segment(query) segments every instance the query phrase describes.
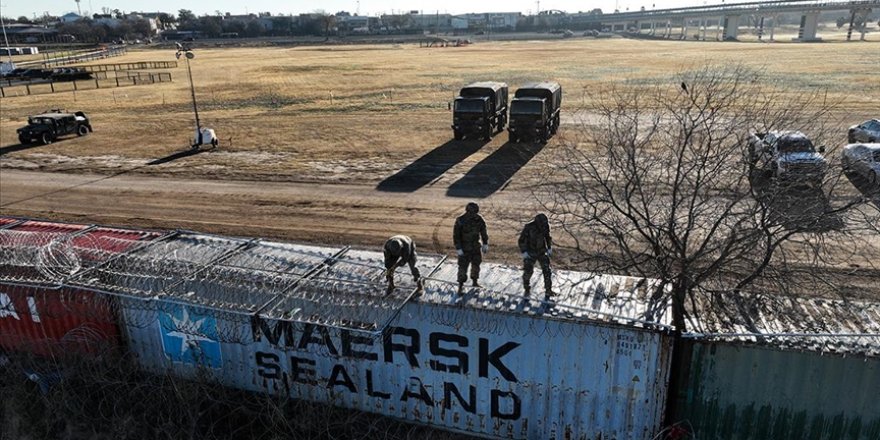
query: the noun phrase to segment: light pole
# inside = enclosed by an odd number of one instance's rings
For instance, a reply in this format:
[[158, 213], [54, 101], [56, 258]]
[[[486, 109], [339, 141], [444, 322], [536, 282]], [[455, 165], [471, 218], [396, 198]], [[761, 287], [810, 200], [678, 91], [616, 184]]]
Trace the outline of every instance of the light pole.
[[[192, 148], [196, 148], [206, 143], [210, 143], [216, 147], [218, 142], [214, 134], [213, 130], [205, 129], [206, 134], [201, 127], [194, 87], [190, 62], [195, 56], [188, 44], [177, 43], [177, 47], [176, 58], [179, 59], [184, 56], [186, 64], [191, 91], [191, 95], [195, 119], [196, 131], [196, 136]], [[204, 139], [203, 135], [208, 135], [209, 139]]]
[[[11, 55], [11, 49], [8, 40], [4, 20], [3, 22], [2, 12], [0, 12], [0, 29], [1, 27], [4, 39], [4, 43], [7, 50], [7, 54], [9, 61], [9, 68], [12, 69], [14, 68], [14, 64]], [[6, 5], [0, 4], [1, 7]]]

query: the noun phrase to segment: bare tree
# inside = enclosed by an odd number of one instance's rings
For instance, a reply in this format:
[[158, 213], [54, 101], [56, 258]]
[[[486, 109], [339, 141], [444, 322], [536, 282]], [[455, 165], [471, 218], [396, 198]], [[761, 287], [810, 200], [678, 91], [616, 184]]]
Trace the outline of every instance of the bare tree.
[[317, 10], [313, 13], [316, 14], [322, 30], [326, 39], [329, 39], [330, 31], [335, 27], [336, 23], [336, 16], [325, 12], [324, 10]]
[[[757, 171], [747, 148], [750, 132], [776, 130], [799, 130], [808, 134], [818, 146], [834, 134], [833, 105], [820, 93], [795, 93], [746, 67], [707, 66], [657, 85], [614, 84], [590, 96], [592, 107], [585, 109], [583, 129], [568, 137], [557, 155], [550, 161], [546, 180], [534, 190], [537, 199], [558, 226], [572, 238], [577, 265], [599, 272], [626, 273], [661, 280], [653, 299], [661, 303], [671, 300], [674, 324], [681, 331], [687, 330], [688, 310], [695, 310], [699, 292], [741, 291], [758, 286], [783, 291], [794, 287], [838, 241], [825, 241], [828, 237], [857, 239], [861, 236], [850, 230], [848, 213], [864, 206], [865, 199], [846, 189], [834, 165], [818, 186], [785, 185]], [[866, 213], [859, 224], [877, 220]]]

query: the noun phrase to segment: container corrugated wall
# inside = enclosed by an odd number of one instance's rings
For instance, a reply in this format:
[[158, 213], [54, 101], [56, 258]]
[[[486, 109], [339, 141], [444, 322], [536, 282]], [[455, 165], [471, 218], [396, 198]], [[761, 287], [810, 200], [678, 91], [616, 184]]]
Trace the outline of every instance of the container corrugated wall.
[[11, 258], [0, 261], [0, 348], [9, 351], [27, 352], [43, 356], [69, 352], [94, 353], [101, 349], [120, 345], [120, 332], [113, 298], [74, 287], [56, 285], [67, 272], [55, 269], [50, 265], [41, 268], [38, 252], [41, 246], [45, 249], [55, 240], [64, 243], [65, 256], [70, 256], [69, 266], [62, 269], [90, 267], [101, 263], [143, 241], [155, 238], [158, 234], [151, 232], [87, 226], [83, 225], [29, 220], [24, 222], [7, 220], [0, 244], [11, 250], [30, 247], [32, 252], [26, 255], [35, 258], [20, 260]]
[[675, 419], [692, 425], [697, 439], [704, 440], [723, 439], [826, 440], [880, 440], [880, 359], [861, 356], [841, 356], [811, 352], [789, 351], [730, 343], [692, 341], [684, 345], [689, 359], [677, 396]]
[[[501, 438], [618, 439], [650, 439], [658, 429], [662, 418], [668, 377], [670, 344], [667, 336], [647, 330], [581, 322], [565, 322], [520, 315], [420, 303], [408, 304], [383, 337], [370, 338], [356, 332], [270, 320], [228, 321], [191, 306], [165, 305], [148, 312], [141, 301], [123, 300], [129, 346], [147, 370], [186, 376], [195, 374], [200, 364], [227, 386], [262, 392], [269, 392], [392, 416], [402, 419]], [[231, 340], [230, 335], [239, 335], [242, 340]]]
[[0, 284], [0, 348], [10, 351], [27, 352], [43, 356], [75, 351], [79, 353], [94, 353], [104, 348], [118, 346], [120, 342], [118, 325], [111, 298], [75, 289], [65, 288], [57, 289]]

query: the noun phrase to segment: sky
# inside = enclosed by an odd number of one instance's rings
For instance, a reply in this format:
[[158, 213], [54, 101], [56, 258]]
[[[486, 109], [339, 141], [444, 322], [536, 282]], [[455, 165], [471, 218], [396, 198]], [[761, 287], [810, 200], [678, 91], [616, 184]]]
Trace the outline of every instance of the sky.
[[[505, 12], [533, 13], [539, 5], [533, 0], [445, 0], [433, 2], [406, 0], [329, 0], [316, 1], [296, 0], [148, 0], [144, 1], [120, 0], [81, 0], [79, 6], [83, 12], [99, 13], [102, 8], [119, 9], [123, 11], [176, 12], [180, 9], [190, 9], [198, 15], [208, 13], [213, 15], [217, 10], [234, 14], [270, 12], [274, 15], [296, 14], [314, 11], [320, 9], [332, 14], [342, 10], [354, 13], [360, 10], [360, 15], [372, 15], [402, 11], [419, 10], [425, 13]], [[588, 11], [596, 7], [610, 13], [617, 5], [620, 10], [637, 10], [643, 6], [648, 9], [699, 5], [706, 4], [701, 0], [601, 0], [592, 2], [571, 0], [541, 0], [540, 10], [556, 9], [568, 12]], [[0, 0], [0, 15], [7, 17], [42, 15], [46, 12], [56, 16], [78, 11], [74, 0]], [[720, 0], [714, 0], [709, 3], [720, 3]]]

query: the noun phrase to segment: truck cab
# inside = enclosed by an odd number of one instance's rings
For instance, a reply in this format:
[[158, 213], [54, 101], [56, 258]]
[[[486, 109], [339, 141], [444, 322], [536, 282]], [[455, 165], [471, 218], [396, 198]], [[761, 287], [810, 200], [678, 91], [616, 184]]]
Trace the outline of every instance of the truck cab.
[[517, 90], [514, 98], [511, 102], [509, 134], [509, 141], [516, 143], [528, 139], [543, 143], [558, 131], [560, 120], [560, 112], [562, 93], [561, 86], [556, 82], [529, 83]]
[[489, 140], [493, 134], [504, 129], [507, 121], [508, 84], [497, 82], [477, 82], [469, 85], [461, 89], [458, 97], [453, 102], [453, 122], [452, 127], [455, 139], [474, 138]]

